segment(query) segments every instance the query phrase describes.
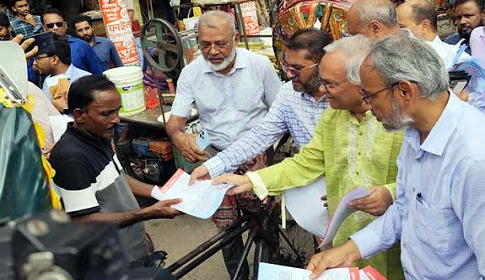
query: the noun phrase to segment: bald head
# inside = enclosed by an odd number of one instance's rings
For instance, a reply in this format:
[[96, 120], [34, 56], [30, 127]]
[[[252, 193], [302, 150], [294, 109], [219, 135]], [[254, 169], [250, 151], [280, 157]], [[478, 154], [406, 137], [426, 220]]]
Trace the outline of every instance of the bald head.
[[353, 4], [347, 15], [347, 25], [349, 33], [353, 35], [360, 34], [367, 36], [370, 40], [381, 39], [397, 32], [399, 29], [395, 7], [391, 1], [387, 0], [360, 0]]
[[425, 0], [412, 0], [399, 5], [397, 9], [399, 25], [402, 28], [406, 28], [410, 30], [415, 36], [419, 37], [428, 41], [433, 41], [437, 34], [437, 14], [434, 7], [430, 3]]

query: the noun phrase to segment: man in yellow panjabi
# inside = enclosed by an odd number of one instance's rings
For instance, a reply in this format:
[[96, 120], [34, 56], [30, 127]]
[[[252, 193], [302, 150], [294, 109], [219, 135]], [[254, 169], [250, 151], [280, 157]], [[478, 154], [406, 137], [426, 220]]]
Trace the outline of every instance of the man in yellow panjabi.
[[[277, 195], [296, 186], [306, 186], [325, 174], [327, 187], [327, 198], [329, 213], [333, 214], [340, 199], [348, 192], [358, 186], [365, 186], [369, 192], [368, 196], [351, 202], [351, 206], [359, 210], [347, 218], [342, 224], [332, 243], [335, 247], [344, 243], [350, 235], [358, 231], [374, 220], [375, 216], [382, 215], [393, 202], [397, 169], [397, 158], [403, 138], [403, 132], [386, 132], [381, 123], [370, 112], [365, 100], [363, 101], [359, 92], [359, 68], [370, 47], [369, 41], [361, 35], [340, 39], [324, 48], [326, 52], [319, 65], [320, 82], [328, 97], [331, 107], [324, 112], [316, 128], [311, 142], [302, 148], [299, 154], [285, 160], [279, 164], [254, 172], [249, 172], [243, 176], [227, 174], [215, 179], [214, 183], [232, 183], [236, 185], [227, 194], [234, 194], [252, 191], [262, 200], [269, 195]], [[401, 267], [399, 245], [390, 250], [354, 264], [360, 267], [371, 265], [389, 279], [404, 279]], [[388, 89], [384, 89], [374, 94], [387, 94]]]

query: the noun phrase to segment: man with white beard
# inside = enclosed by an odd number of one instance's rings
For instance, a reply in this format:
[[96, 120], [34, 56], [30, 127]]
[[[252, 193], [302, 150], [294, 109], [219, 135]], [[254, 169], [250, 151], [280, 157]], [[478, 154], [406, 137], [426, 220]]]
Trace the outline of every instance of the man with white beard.
[[[271, 63], [268, 58], [236, 47], [240, 37], [235, 28], [234, 19], [230, 14], [220, 11], [210, 11], [203, 14], [198, 20], [198, 41], [202, 55], [183, 69], [178, 80], [176, 95], [172, 108], [172, 114], [166, 126], [167, 132], [173, 143], [189, 163], [207, 160], [204, 152], [195, 144], [196, 134], [185, 134], [185, 126], [194, 103], [198, 110], [200, 122], [208, 134], [212, 147], [219, 151], [225, 149], [242, 136], [262, 119], [275, 99], [281, 84]], [[237, 265], [243, 253], [243, 245], [241, 237], [223, 248], [223, 254], [225, 262], [232, 280], [237, 269]], [[216, 221], [219, 228], [229, 225], [223, 221], [231, 221], [237, 215], [235, 201], [225, 201], [217, 213]], [[239, 279], [247, 279], [249, 275], [248, 263], [244, 263]]]
[[200, 17], [198, 23], [198, 37], [199, 45], [202, 55], [183, 69], [178, 80], [176, 95], [172, 109], [172, 114], [167, 124], [167, 131], [174, 144], [189, 162], [203, 161], [205, 153], [196, 146], [195, 141], [196, 135], [185, 134], [185, 126], [194, 102], [199, 112], [199, 119], [204, 129], [208, 132], [211, 143], [214, 148], [221, 150], [226, 148], [240, 137], [260, 120], [267, 112], [278, 92], [281, 84], [271, 63], [268, 58], [237, 47], [240, 37], [236, 30], [232, 16], [227, 13], [219, 11], [209, 11]]

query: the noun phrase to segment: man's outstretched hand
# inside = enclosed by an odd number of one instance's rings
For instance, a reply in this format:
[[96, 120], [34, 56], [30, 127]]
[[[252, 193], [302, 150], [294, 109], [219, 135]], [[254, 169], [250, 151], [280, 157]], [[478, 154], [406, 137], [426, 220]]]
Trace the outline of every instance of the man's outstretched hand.
[[183, 199], [170, 199], [168, 200], [163, 200], [156, 203], [144, 209], [149, 213], [150, 218], [165, 218], [172, 219], [177, 216], [184, 214], [170, 206], [175, 205], [183, 201], [181, 200]]
[[347, 267], [351, 266], [353, 262], [361, 258], [360, 253], [356, 244], [351, 240], [349, 240], [342, 246], [327, 250], [323, 252], [314, 255], [311, 259], [307, 267], [307, 269], [313, 272], [310, 277], [310, 279], [316, 279], [326, 270], [330, 268], [343, 267]]
[[193, 170], [190, 177], [189, 184], [190, 185], [191, 185], [197, 180], [206, 180], [210, 179], [210, 175], [208, 170], [204, 165], [200, 165], [200, 166]]
[[249, 192], [253, 191], [252, 190], [253, 186], [248, 176], [244, 175], [229, 174], [225, 174], [225, 175], [220, 176], [212, 180], [212, 184], [219, 184], [223, 183], [228, 184], [232, 184], [235, 186], [228, 190], [226, 194], [230, 195], [234, 195]]

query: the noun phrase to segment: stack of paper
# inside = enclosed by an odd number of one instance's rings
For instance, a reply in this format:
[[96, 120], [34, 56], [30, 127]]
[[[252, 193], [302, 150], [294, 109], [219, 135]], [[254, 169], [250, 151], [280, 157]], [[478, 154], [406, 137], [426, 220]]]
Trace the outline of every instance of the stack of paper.
[[[303, 269], [272, 264], [266, 263], [260, 263], [258, 273], [258, 280], [309, 280], [312, 273], [311, 271]], [[359, 270], [356, 266], [351, 268], [336, 268], [327, 270], [316, 280], [361, 280]]]
[[340, 201], [338, 205], [336, 210], [332, 216], [329, 223], [328, 223], [322, 243], [321, 242], [320, 247], [330, 244], [335, 236], [339, 228], [342, 223], [348, 216], [357, 211], [357, 210], [353, 208], [349, 208], [348, 205], [352, 200], [358, 199], [368, 195], [368, 191], [364, 187], [360, 186], [352, 190], [345, 195]]
[[[308, 270], [297, 268], [271, 264], [267, 263], [259, 263], [258, 280], [309, 280], [312, 272]], [[342, 268], [335, 268], [326, 270], [317, 280], [388, 280], [377, 271], [373, 267], [368, 266], [360, 270], [356, 267]]]
[[211, 217], [219, 207], [226, 193], [233, 185], [224, 184], [212, 185], [210, 180], [196, 181], [192, 186], [188, 186], [190, 175], [185, 172], [181, 169], [178, 170], [162, 188], [154, 188], [152, 191], [152, 196], [158, 200], [164, 200], [177, 198], [181, 198], [182, 202], [171, 207], [185, 213], [199, 218], [206, 219]]

